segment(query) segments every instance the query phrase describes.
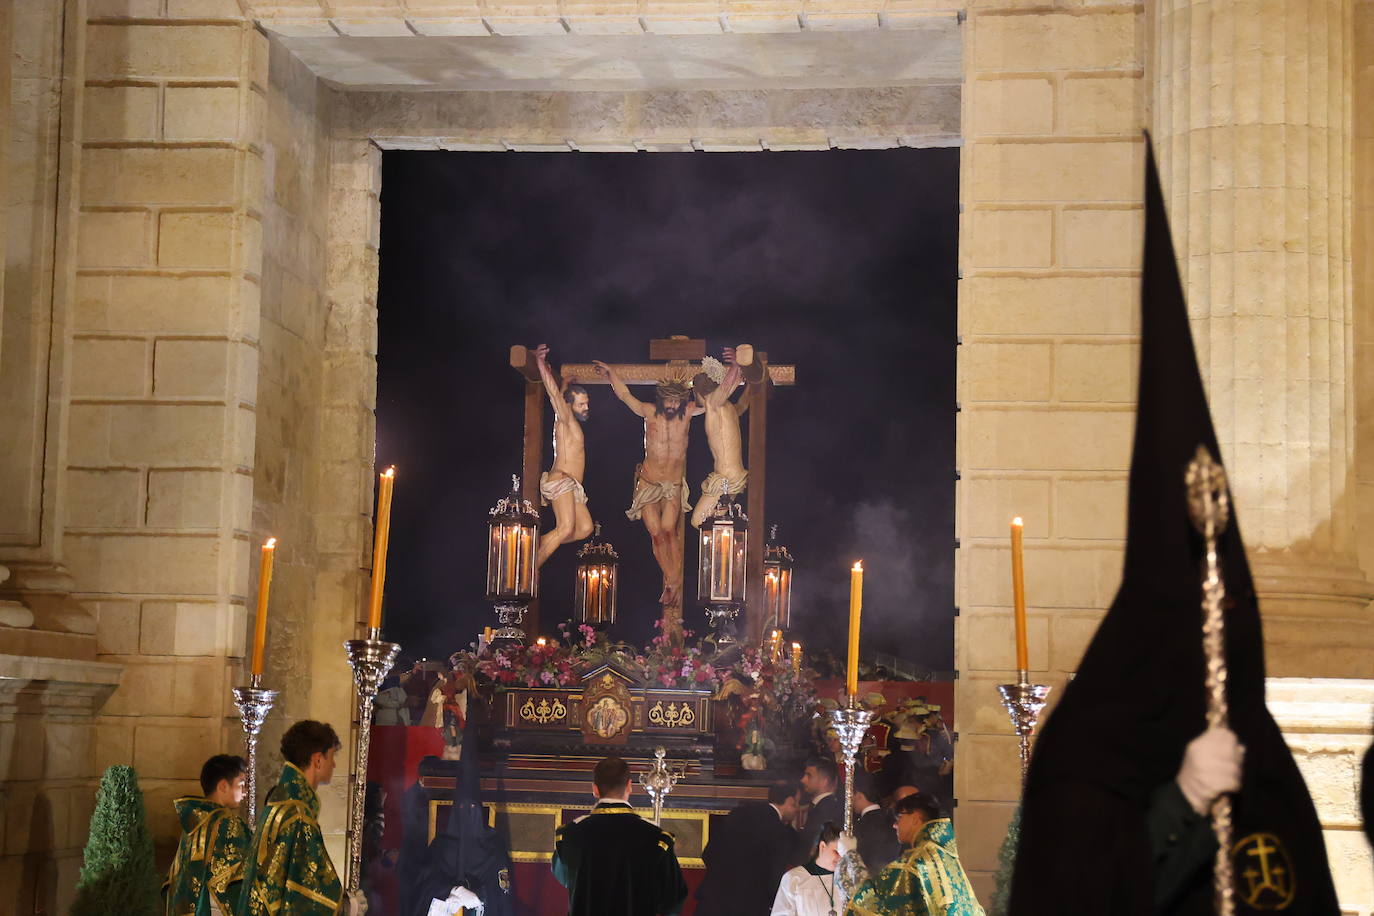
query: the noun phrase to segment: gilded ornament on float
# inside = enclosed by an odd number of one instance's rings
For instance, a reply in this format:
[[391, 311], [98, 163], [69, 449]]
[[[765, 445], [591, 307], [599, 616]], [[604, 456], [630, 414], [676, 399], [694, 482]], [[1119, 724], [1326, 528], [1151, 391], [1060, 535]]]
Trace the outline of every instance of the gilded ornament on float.
[[539, 724], [545, 724], [560, 721], [566, 718], [567, 710], [560, 698], [554, 698], [551, 703], [548, 698], [541, 698], [536, 705], [533, 697], [529, 697], [520, 709], [520, 717], [524, 720]]
[[647, 717], [650, 724], [661, 727], [674, 728], [690, 728], [696, 722], [696, 716], [689, 703], [685, 702], [681, 703], [670, 702], [665, 706], [662, 700], [656, 702], [650, 710]]

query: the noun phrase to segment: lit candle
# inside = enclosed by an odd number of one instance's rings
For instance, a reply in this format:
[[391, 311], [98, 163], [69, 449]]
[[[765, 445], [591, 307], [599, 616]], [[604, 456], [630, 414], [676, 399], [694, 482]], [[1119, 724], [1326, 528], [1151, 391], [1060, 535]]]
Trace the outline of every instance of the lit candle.
[[1028, 659], [1025, 594], [1023, 563], [1023, 521], [1021, 517], [1015, 517], [1011, 523], [1011, 559], [1015, 625], [1017, 671], [1028, 670]]
[[862, 601], [863, 575], [862, 561], [857, 561], [851, 571], [850, 613], [849, 626], [847, 678], [846, 686], [849, 696], [857, 696], [858, 675], [859, 638]]
[[542, 637], [538, 637], [536, 641], [537, 647], [546, 647], [546, 638]]
[[392, 497], [395, 472], [395, 467], [390, 467], [379, 475], [379, 490], [368, 623], [369, 629], [380, 629], [382, 604], [386, 567]]
[[791, 646], [792, 666], [794, 675], [800, 675], [802, 663], [802, 645], [798, 642], [793, 642]]
[[263, 670], [263, 661], [265, 646], [267, 615], [276, 539], [270, 537], [261, 548], [258, 599], [255, 622], [255, 630], [252, 654], [251, 673], [255, 675], [261, 675]]

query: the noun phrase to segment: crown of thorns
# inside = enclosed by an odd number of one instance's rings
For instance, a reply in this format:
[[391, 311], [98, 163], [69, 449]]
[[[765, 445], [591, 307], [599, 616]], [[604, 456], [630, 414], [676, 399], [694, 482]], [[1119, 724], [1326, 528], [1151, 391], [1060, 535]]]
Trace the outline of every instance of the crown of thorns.
[[691, 397], [691, 387], [690, 376], [682, 370], [675, 370], [664, 375], [656, 386], [656, 394], [661, 399], [675, 398], [680, 400], [684, 400]]

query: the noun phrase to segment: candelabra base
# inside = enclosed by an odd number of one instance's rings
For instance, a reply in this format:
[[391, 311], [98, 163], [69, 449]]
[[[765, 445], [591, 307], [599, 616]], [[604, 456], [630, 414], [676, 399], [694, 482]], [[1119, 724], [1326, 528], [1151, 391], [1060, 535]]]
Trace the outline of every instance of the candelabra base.
[[235, 704], [241, 716], [241, 722], [245, 737], [247, 756], [246, 796], [247, 800], [247, 821], [250, 828], [255, 826], [257, 810], [257, 744], [260, 731], [278, 696], [278, 691], [261, 688], [261, 674], [251, 676], [250, 686], [234, 688], [232, 692]]
[[1030, 755], [1030, 739], [1033, 734], [1052, 687], [1045, 685], [1035, 685], [1028, 683], [1028, 672], [1021, 670], [1018, 674], [1018, 683], [998, 685], [998, 690], [1010, 717], [1013, 728], [1019, 739], [1022, 787], [1024, 787], [1028, 774]]
[[357, 711], [358, 729], [354, 752], [348, 812], [348, 858], [345, 884], [348, 890], [356, 890], [360, 883], [365, 796], [373, 705], [381, 684], [391, 669], [401, 645], [381, 640], [379, 629], [372, 628], [367, 639], [348, 640], [344, 643], [349, 663], [353, 671], [357, 693]]

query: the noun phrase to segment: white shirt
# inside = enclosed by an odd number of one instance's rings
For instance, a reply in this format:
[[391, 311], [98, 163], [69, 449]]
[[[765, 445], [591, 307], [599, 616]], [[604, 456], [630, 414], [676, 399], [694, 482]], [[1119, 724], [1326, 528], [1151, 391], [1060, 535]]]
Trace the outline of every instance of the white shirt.
[[805, 866], [798, 866], [785, 873], [781, 881], [769, 916], [829, 916], [832, 912], [837, 916], [844, 914], [846, 903], [843, 888], [836, 885], [834, 874], [812, 875]]
[[786, 823], [786, 822], [779, 807], [775, 804], [769, 803], [770, 807], [772, 807], [778, 815], [781, 822]]
[[[859, 818], [871, 811], [878, 810], [880, 809], [880, 805], [876, 804], [871, 804], [857, 814]], [[855, 820], [859, 819], [856, 816]]]

